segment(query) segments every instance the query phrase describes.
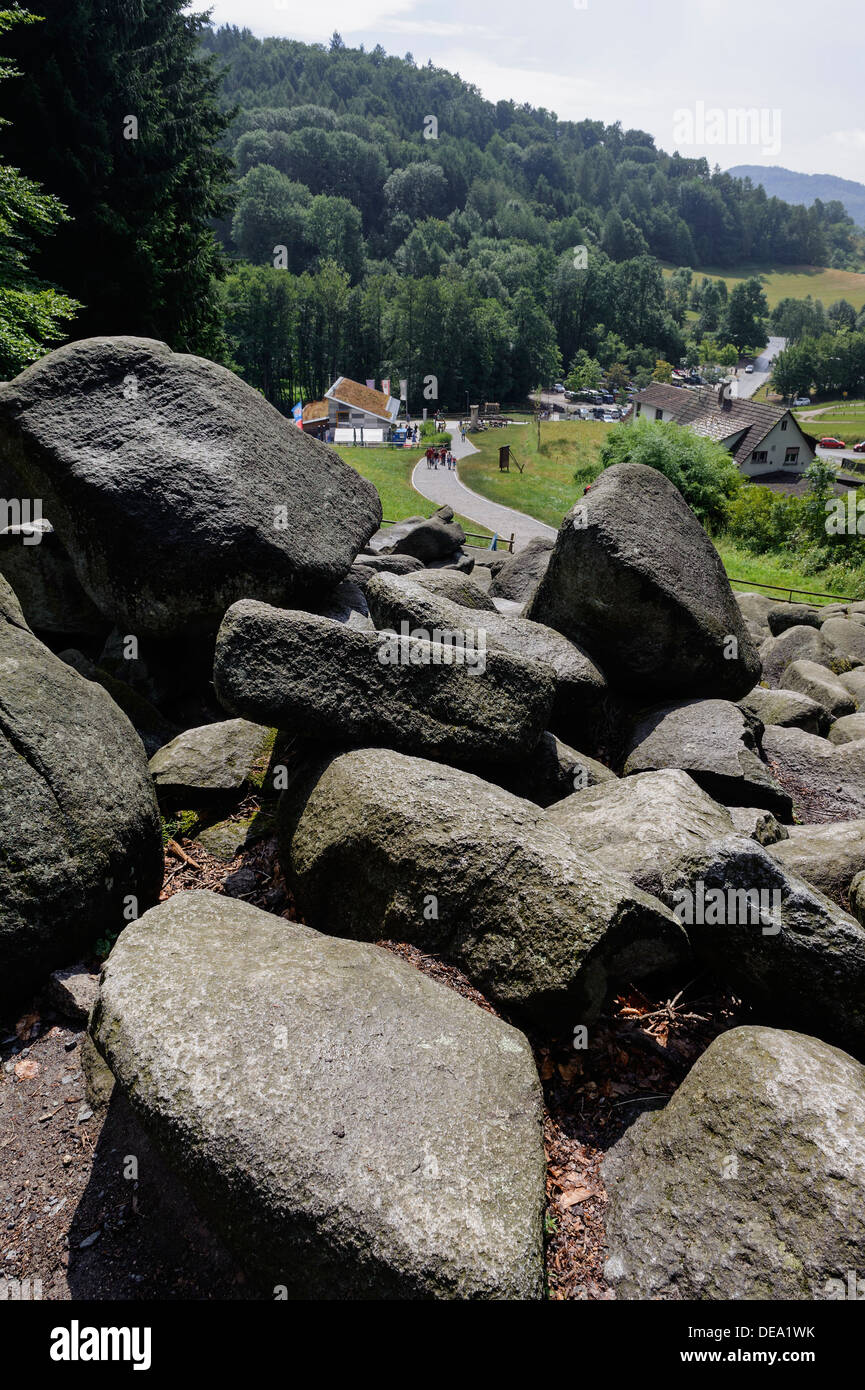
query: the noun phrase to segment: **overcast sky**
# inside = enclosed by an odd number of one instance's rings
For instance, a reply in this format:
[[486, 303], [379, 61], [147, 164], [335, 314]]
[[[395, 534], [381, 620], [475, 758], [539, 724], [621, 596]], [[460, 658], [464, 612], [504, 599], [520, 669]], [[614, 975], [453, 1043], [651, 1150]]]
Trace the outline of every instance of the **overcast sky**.
[[[861, 0], [638, 0], [319, 0], [213, 0], [213, 22], [245, 25], [257, 33], [325, 43], [336, 29], [349, 47], [382, 45], [390, 54], [412, 53], [419, 64], [431, 60], [475, 84], [489, 100], [508, 98], [553, 110], [561, 118], [614, 120], [652, 132], [660, 148], [707, 156], [713, 165], [778, 164], [801, 172], [833, 173], [865, 183], [865, 113]], [[744, 133], [712, 112], [751, 107], [762, 112], [762, 131]], [[193, 0], [194, 9], [206, 9], [205, 0]]]

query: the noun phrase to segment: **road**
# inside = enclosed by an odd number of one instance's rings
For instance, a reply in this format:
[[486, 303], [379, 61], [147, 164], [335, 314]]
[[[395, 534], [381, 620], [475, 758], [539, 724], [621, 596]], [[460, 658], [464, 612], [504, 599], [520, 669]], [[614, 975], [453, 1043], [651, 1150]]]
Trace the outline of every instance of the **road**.
[[754, 372], [750, 374], [740, 371], [738, 377], [738, 396], [744, 399], [752, 397], [758, 389], [768, 381], [771, 375], [774, 360], [786, 346], [786, 339], [774, 336], [769, 338], [768, 344], [761, 354], [754, 361]]
[[[429, 470], [423, 456], [413, 471], [412, 485], [422, 496], [441, 505], [447, 504], [464, 517], [470, 518], [505, 541], [514, 533], [514, 550], [519, 552], [533, 537], [540, 536], [555, 539], [557, 533], [555, 529], [519, 511], [490, 501], [467, 487], [460, 481], [457, 470], [438, 469]], [[479, 452], [469, 440], [461, 442], [458, 421], [447, 421], [446, 428], [452, 435], [452, 451], [457, 459]]]

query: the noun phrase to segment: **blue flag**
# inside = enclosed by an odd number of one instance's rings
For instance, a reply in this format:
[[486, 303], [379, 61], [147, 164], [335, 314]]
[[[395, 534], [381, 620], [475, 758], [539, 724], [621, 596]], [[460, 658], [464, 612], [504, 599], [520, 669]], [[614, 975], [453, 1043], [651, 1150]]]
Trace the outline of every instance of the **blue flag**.
[[303, 407], [300, 401], [296, 403], [292, 410], [292, 415], [295, 419], [299, 419], [302, 415]]

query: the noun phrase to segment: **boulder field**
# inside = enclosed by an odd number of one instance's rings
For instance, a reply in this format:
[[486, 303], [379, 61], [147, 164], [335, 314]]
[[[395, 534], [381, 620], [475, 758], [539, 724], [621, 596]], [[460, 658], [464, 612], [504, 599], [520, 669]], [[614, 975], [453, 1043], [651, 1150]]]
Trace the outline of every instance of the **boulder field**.
[[[828, 1299], [848, 1269], [865, 1269], [865, 1069], [865, 605], [841, 602], [819, 608], [733, 591], [716, 551], [677, 489], [656, 470], [627, 462], [605, 470], [574, 503], [556, 537], [511, 556], [471, 550], [449, 507], [384, 527], [376, 490], [334, 450], [306, 436], [229, 370], [146, 339], [101, 337], [61, 347], [0, 388], [0, 472], [7, 495], [39, 499], [44, 516], [0, 535], [0, 1005], [15, 1023], [41, 995], [89, 1024], [88, 1070], [101, 1068], [264, 1298], [283, 1286], [292, 1298], [534, 1300], [544, 1297], [545, 1180], [543, 1067], [614, 1025], [617, 993], [669, 1000], [734, 994], [746, 1020], [688, 1056], [666, 1105], [655, 1095], [605, 1155], [607, 1283], [618, 1299]], [[218, 893], [164, 881], [163, 844], [195, 867], [225, 867]], [[251, 904], [249, 855], [261, 850], [272, 886]]]

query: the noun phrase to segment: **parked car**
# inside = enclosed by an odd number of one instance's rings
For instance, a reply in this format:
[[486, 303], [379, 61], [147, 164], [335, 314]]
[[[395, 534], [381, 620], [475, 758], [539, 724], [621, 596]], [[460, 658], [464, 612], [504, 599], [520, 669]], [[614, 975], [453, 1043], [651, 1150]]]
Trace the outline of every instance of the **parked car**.
[[607, 390], [602, 390], [599, 397], [604, 404], [613, 404], [615, 399], [613, 394]]
[[754, 368], [752, 364], [748, 364], [744, 369], [746, 374], [750, 374], [754, 372]]
[[827, 436], [819, 439], [819, 447], [832, 449], [839, 448], [843, 449], [847, 447], [844, 441], [835, 437]]
[[811, 402], [810, 398], [807, 396], [799, 396], [794, 399], [793, 403], [794, 407], [810, 406]]
[[560, 382], [556, 382], [553, 388], [554, 393], [560, 394], [564, 393], [565, 389], [564, 384]]
[[865, 440], [863, 440], [858, 443], [852, 446], [853, 450], [861, 453], [865, 453]]

